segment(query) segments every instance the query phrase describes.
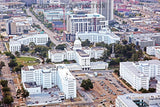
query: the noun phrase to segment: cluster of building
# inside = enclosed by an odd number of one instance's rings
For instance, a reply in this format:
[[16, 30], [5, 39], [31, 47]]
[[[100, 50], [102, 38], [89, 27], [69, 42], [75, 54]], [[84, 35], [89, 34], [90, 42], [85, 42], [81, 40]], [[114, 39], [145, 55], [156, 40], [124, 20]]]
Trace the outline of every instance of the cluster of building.
[[15, 53], [16, 51], [20, 52], [21, 50], [21, 45], [28, 45], [32, 42], [36, 45], [46, 45], [46, 44], [48, 41], [48, 35], [46, 34], [28, 34], [30, 35], [26, 35], [16, 36], [11, 39], [10, 38], [9, 44], [9, 48], [10, 52]]
[[27, 33], [31, 30], [31, 25], [33, 24], [32, 19], [31, 17], [13, 17], [9, 20], [8, 21], [6, 24], [6, 30], [9, 35], [18, 35], [22, 34]]
[[47, 89], [51, 88], [55, 86], [58, 86], [61, 92], [63, 92], [65, 94], [65, 98], [68, 99], [77, 97], [76, 96], [76, 81], [75, 77], [71, 74], [68, 68], [64, 65], [38, 65], [34, 66], [26, 66], [21, 69], [21, 75], [22, 81], [24, 88], [31, 94], [29, 95], [36, 94], [41, 94], [43, 89], [47, 88]]
[[[81, 42], [78, 38], [78, 36], [74, 43], [74, 46], [69, 48], [69, 47], [64, 50], [56, 50], [58, 49], [50, 50], [48, 52], [48, 58], [51, 59], [52, 62], [63, 62], [65, 59], [71, 61], [71, 60], [75, 60], [81, 68], [83, 70], [90, 70], [91, 66], [92, 66], [90, 62], [91, 57], [92, 58], [99, 59], [103, 56], [104, 51], [108, 49], [100, 47], [91, 47], [93, 48], [87, 47], [83, 47], [81, 46]], [[105, 66], [101, 68], [97, 68], [98, 69], [102, 69], [102, 68], [104, 69], [109, 65], [106, 63], [100, 63]]]
[[141, 33], [143, 34], [139, 33], [141, 34], [132, 34], [128, 36], [127, 37], [127, 41], [128, 39], [129, 43], [132, 43], [136, 45], [136, 46], [140, 46], [141, 49], [142, 47], [142, 49], [149, 46], [154, 46], [159, 45], [160, 41], [160, 33], [143, 33], [145, 34]]
[[138, 90], [142, 89], [140, 88], [147, 89], [148, 91], [149, 87], [149, 82], [151, 78], [155, 78], [156, 76], [160, 75], [160, 61], [158, 60], [147, 60], [149, 61], [145, 61], [131, 62], [120, 62], [120, 77], [122, 78], [130, 84], [134, 89]]

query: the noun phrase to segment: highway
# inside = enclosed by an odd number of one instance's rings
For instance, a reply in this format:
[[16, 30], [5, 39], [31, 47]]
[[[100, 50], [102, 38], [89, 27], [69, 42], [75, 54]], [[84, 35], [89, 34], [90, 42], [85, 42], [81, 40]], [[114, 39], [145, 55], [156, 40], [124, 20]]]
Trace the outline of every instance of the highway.
[[42, 29], [46, 32], [44, 33], [47, 33], [50, 39], [53, 43], [57, 45], [62, 44], [67, 44], [67, 46], [68, 46], [72, 45], [67, 42], [65, 42], [57, 41], [54, 37], [58, 35], [58, 34], [53, 32], [44, 26], [34, 15], [30, 12], [29, 8], [26, 9], [27, 15], [28, 15], [32, 17], [32, 21], [36, 24], [38, 24], [41, 28]]

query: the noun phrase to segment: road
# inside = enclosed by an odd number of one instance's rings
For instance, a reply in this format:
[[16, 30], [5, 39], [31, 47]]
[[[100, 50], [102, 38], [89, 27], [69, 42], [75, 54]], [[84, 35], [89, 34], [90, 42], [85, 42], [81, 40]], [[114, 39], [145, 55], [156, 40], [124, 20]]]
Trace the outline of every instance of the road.
[[50, 39], [53, 43], [57, 45], [62, 44], [67, 44], [68, 46], [72, 45], [67, 42], [65, 42], [57, 41], [54, 37], [58, 35], [58, 34], [53, 32], [44, 26], [34, 15], [30, 12], [29, 8], [27, 9], [26, 10], [27, 14], [32, 17], [32, 21], [36, 24], [38, 24], [41, 28], [42, 29], [46, 32], [44, 33], [47, 33]]
[[1, 79], [8, 80], [8, 86], [10, 87], [11, 91], [11, 93], [14, 99], [14, 103], [17, 103], [17, 99], [14, 98], [15, 95], [16, 97], [16, 86], [15, 86], [13, 81], [13, 77], [10, 71], [10, 67], [8, 65], [9, 61], [7, 56], [5, 55], [0, 55], [1, 62], [2, 60], [5, 64], [5, 65], [2, 69], [2, 74], [3, 78], [2, 76]]

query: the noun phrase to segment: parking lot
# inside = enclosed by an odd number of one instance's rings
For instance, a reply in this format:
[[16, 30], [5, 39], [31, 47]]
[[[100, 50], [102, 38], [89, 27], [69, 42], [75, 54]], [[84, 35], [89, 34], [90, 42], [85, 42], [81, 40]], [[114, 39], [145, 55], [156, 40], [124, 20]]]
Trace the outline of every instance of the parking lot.
[[[99, 76], [95, 77], [93, 73], [88, 74], [91, 76], [86, 75], [82, 75], [82, 73], [80, 76], [76, 75], [77, 85], [77, 89], [82, 91], [81, 93], [83, 98], [84, 98], [85, 102], [86, 101], [94, 102], [94, 105], [105, 104], [107, 106], [111, 105], [109, 104], [114, 104], [115, 102], [115, 98], [116, 100], [117, 95], [122, 95], [128, 93], [133, 93], [127, 89], [116, 79], [114, 77], [112, 74], [112, 72], [104, 72], [102, 73], [103, 72], [99, 73]], [[84, 91], [83, 88], [80, 87], [80, 85], [83, 79], [88, 79], [88, 78], [92, 80], [94, 87], [92, 90], [88, 91]]]

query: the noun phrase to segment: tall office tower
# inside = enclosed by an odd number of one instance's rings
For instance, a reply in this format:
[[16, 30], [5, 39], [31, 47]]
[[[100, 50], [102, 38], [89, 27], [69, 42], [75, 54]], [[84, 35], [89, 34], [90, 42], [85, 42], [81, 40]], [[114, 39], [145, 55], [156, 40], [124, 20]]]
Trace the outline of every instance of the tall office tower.
[[100, 0], [100, 2], [99, 2], [101, 5], [99, 11], [100, 9], [100, 14], [101, 14], [107, 18], [105, 19], [109, 21], [114, 19], [114, 14], [113, 16], [114, 12], [113, 14], [114, 10], [113, 12], [114, 8], [114, 0]]

